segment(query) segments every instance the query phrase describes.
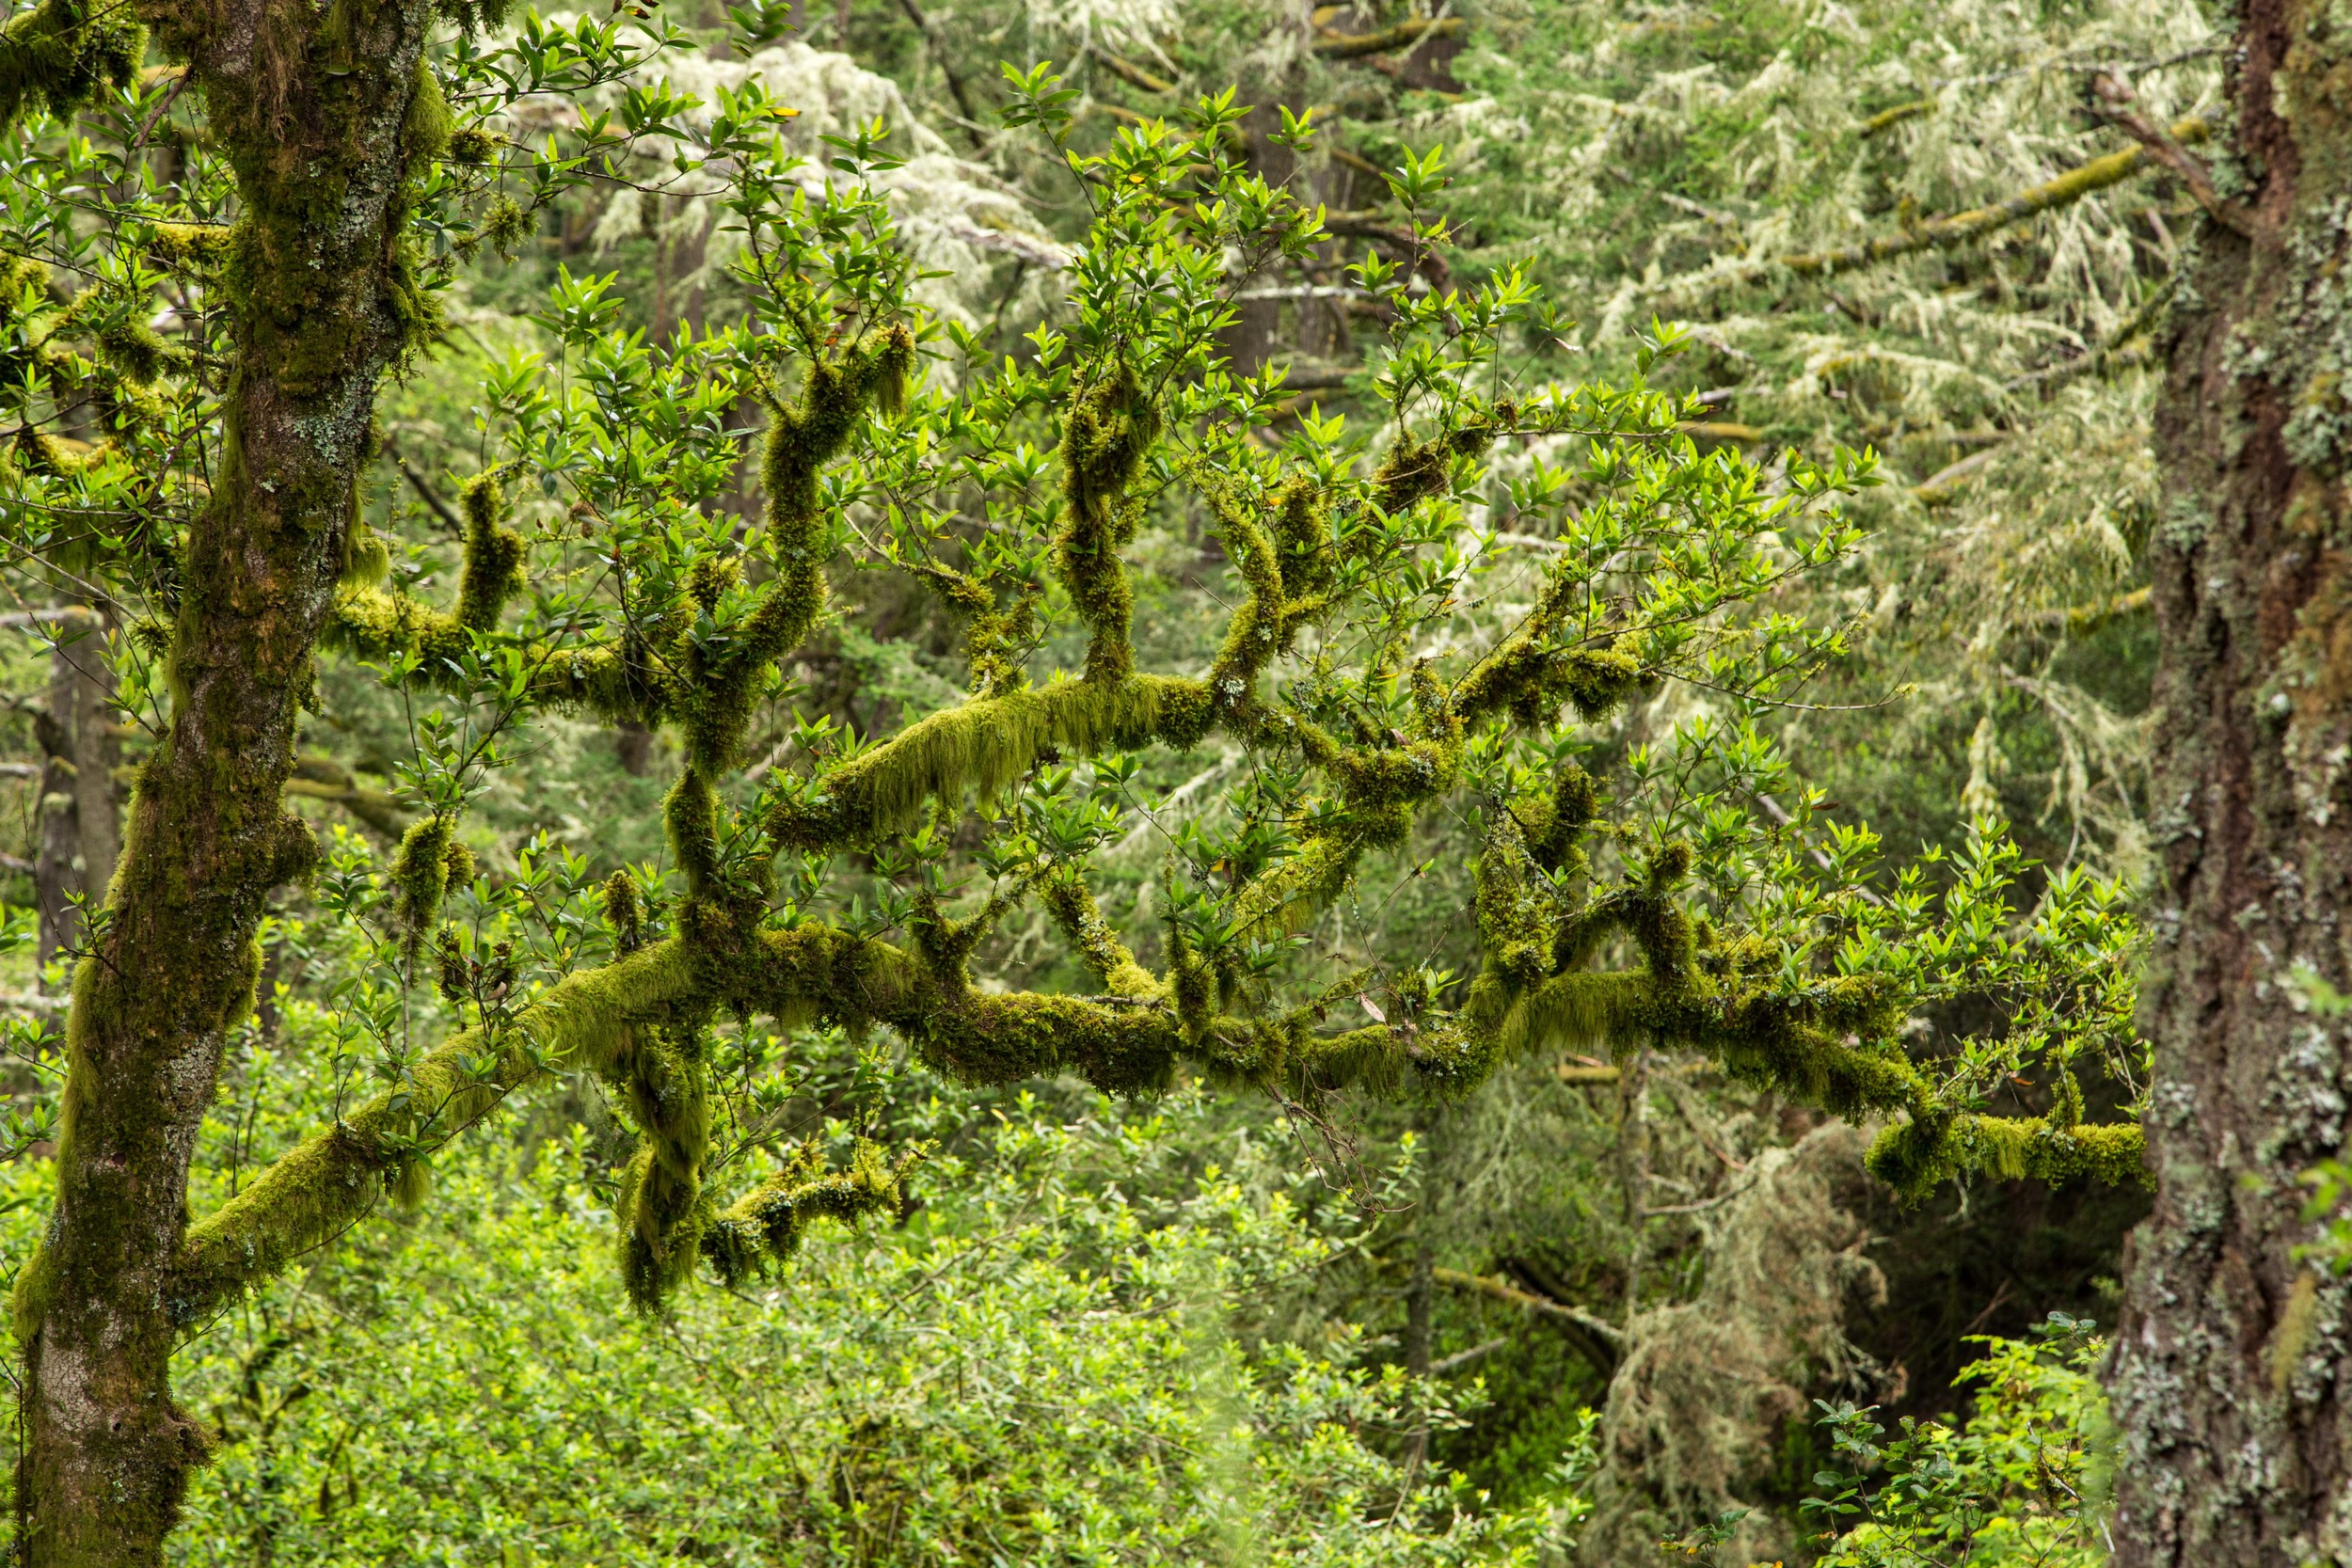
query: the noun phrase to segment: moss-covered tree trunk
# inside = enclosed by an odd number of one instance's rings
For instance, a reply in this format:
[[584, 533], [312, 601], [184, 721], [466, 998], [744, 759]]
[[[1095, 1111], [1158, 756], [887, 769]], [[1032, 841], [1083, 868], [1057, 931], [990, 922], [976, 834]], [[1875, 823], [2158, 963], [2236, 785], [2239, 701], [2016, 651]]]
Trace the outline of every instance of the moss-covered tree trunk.
[[2146, 1125], [2159, 1196], [2134, 1243], [2111, 1381], [2123, 1438], [2116, 1532], [2123, 1564], [2283, 1568], [2352, 1557], [2352, 1395], [2347, 1283], [2297, 1251], [2313, 1238], [2297, 1177], [2346, 1150], [2346, 1022], [2311, 1005], [2297, 970], [2352, 990], [2352, 506], [2345, 490], [2352, 404], [2352, 23], [2315, 0], [2252, 0], [2229, 74], [2235, 125], [2217, 144], [2221, 215], [2207, 223], [2182, 295], [2157, 436], [2169, 498], [2153, 540], [2154, 604], [2163, 634], [2153, 823], [2167, 872], [2152, 911], [2158, 946], [2142, 1012], [2156, 1046], [2158, 1078]]
[[237, 324], [224, 447], [208, 509], [188, 531], [171, 664], [174, 720], [137, 780], [105, 922], [75, 978], [56, 1203], [40, 1253], [20, 1282], [15, 1307], [27, 1365], [19, 1505], [24, 1560], [36, 1568], [156, 1564], [205, 1435], [169, 1398], [167, 1361], [188, 1323], [175, 1305], [174, 1259], [184, 1230], [189, 1164], [229, 1033], [249, 1004], [264, 898], [315, 856], [309, 832], [280, 808], [297, 713], [342, 554], [380, 374], [418, 330], [419, 305], [401, 240], [410, 155], [444, 123], [436, 96], [415, 93], [427, 10], [415, 0], [340, 0], [318, 6], [217, 0], [213, 5], [142, 8], [165, 53], [190, 65], [217, 146], [235, 166], [243, 205], [220, 281]]

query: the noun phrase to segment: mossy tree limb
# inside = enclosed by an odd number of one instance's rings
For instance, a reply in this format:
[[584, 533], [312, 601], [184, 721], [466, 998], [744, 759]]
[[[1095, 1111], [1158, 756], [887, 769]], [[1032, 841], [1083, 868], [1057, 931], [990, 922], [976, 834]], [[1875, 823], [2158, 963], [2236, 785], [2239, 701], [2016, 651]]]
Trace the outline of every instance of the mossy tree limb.
[[[2092, 160], [2043, 182], [1993, 203], [1921, 222], [1894, 234], [1882, 235], [1854, 245], [1779, 256], [1657, 284], [1645, 292], [1671, 296], [1705, 289], [1758, 281], [1781, 272], [1806, 278], [1828, 278], [1928, 250], [1953, 248], [1980, 241], [2001, 230], [2162, 166], [2146, 146], [2136, 145]], [[2169, 128], [2173, 143], [2197, 144], [2211, 133], [2206, 120], [2189, 117]]]
[[603, 1071], [627, 1053], [633, 1032], [656, 1023], [694, 990], [694, 966], [681, 944], [674, 939], [567, 978], [493, 1032], [478, 1027], [455, 1035], [406, 1070], [400, 1081], [278, 1161], [233, 1199], [189, 1227], [173, 1261], [168, 1297], [174, 1319], [183, 1327], [201, 1322], [251, 1286], [343, 1231], [376, 1208], [401, 1174], [492, 1109], [506, 1095], [549, 1070]]

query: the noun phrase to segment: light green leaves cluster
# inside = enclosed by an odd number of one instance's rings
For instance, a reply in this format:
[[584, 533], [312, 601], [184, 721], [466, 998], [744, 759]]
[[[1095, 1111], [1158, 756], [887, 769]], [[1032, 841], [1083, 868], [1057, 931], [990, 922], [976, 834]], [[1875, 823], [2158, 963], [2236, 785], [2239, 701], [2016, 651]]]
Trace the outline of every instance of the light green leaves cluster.
[[1228, 1328], [1356, 1243], [1354, 1232], [1306, 1221], [1250, 1142], [1231, 1146], [1232, 1165], [1185, 1180], [1177, 1168], [1207, 1137], [1200, 1101], [1180, 1100], [1155, 1115], [1062, 1127], [1020, 1105], [927, 1178], [927, 1205], [902, 1227], [815, 1234], [793, 1280], [739, 1295], [695, 1293], [667, 1324], [633, 1320], [607, 1264], [612, 1217], [580, 1178], [591, 1151], [580, 1134], [540, 1146], [519, 1168], [510, 1148], [471, 1140], [444, 1165], [436, 1212], [389, 1229], [342, 1263], [266, 1291], [183, 1359], [182, 1398], [220, 1433], [221, 1452], [199, 1480], [178, 1550], [189, 1564], [240, 1558], [264, 1540], [278, 1563], [458, 1562], [655, 1564], [1222, 1563], [1249, 1558], [1317, 1568], [1534, 1562], [1578, 1511], [1571, 1498], [1490, 1513], [1442, 1473], [1413, 1472], [1390, 1454], [1390, 1439], [1413, 1422], [1458, 1419], [1437, 1389], [1352, 1365], [1368, 1347], [1344, 1327], [1312, 1346], [1239, 1343]]

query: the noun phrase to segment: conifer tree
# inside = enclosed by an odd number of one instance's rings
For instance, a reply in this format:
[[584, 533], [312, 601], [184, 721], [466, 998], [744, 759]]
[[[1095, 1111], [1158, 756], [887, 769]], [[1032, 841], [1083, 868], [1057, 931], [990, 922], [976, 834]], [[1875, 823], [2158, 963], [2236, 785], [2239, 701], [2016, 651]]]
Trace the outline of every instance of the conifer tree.
[[2165, 862], [2145, 1018], [2155, 1045], [2157, 1083], [2146, 1116], [2157, 1208], [2136, 1236], [2111, 1378], [2123, 1439], [2116, 1532], [2122, 1563], [2286, 1565], [2343, 1560], [2351, 1549], [2343, 1343], [2348, 1288], [2327, 1227], [2344, 1132], [2340, 990], [2349, 977], [2339, 923], [2352, 861], [2343, 798], [2346, 730], [2344, 357], [2344, 182], [2352, 142], [2339, 102], [2348, 46], [2341, 23], [2315, 7], [2246, 7], [2229, 57], [2228, 129], [2209, 152], [2169, 144], [2112, 80], [2100, 107], [2191, 178], [2207, 209], [2167, 341], [2170, 368], [2156, 427], [2169, 497], [2153, 538], [2153, 600], [2163, 641], [2152, 833]]

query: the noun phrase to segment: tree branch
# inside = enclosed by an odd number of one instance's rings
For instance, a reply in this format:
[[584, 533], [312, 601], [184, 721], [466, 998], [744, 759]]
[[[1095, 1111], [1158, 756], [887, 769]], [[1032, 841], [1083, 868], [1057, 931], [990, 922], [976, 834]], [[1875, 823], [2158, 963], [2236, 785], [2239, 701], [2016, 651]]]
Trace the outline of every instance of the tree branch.
[[2183, 148], [2178, 138], [2129, 106], [2134, 98], [2131, 88], [2115, 74], [2102, 71], [2091, 78], [2095, 113], [2135, 138], [2153, 160], [2181, 179], [2192, 197], [2216, 221], [2242, 236], [2250, 237], [2253, 227], [2251, 214], [2240, 204], [2218, 196], [2206, 166]]
[[[1842, 248], [1776, 257], [1667, 280], [1640, 292], [1646, 295], [1674, 295], [1681, 291], [1740, 284], [1785, 272], [1808, 278], [1825, 278], [1928, 250], [1961, 246], [2042, 214], [2066, 206], [2161, 165], [2146, 146], [2134, 146], [2102, 157], [1998, 202], [1920, 223], [1907, 230]], [[2169, 134], [2174, 143], [2192, 144], [2203, 140], [2210, 132], [2204, 119], [2193, 118], [2175, 123]]]
[[985, 149], [986, 138], [980, 128], [984, 122], [982, 114], [972, 101], [964, 76], [954, 67], [952, 53], [939, 35], [936, 23], [921, 9], [916, 0], [900, 0], [901, 8], [925, 40], [933, 60], [938, 63], [964, 123], [961, 128], [977, 151]]
[[605, 1065], [623, 1048], [633, 1022], [693, 990], [696, 966], [683, 944], [675, 938], [598, 969], [571, 974], [492, 1035], [478, 1026], [454, 1036], [346, 1118], [283, 1155], [239, 1195], [186, 1231], [174, 1263], [172, 1295], [173, 1317], [183, 1327], [200, 1322], [251, 1285], [343, 1231], [374, 1208], [395, 1174], [488, 1113], [508, 1094], [554, 1067], [577, 1069]]
[[1328, 32], [1317, 33], [1312, 45], [1314, 54], [1329, 58], [1345, 59], [1358, 58], [1407, 48], [1428, 38], [1458, 37], [1467, 30], [1463, 19], [1448, 17], [1435, 21], [1410, 20], [1370, 34], [1345, 35]]
[[1156, 94], [1171, 93], [1176, 90], [1176, 84], [1160, 78], [1138, 66], [1106, 51], [1096, 49], [1091, 55], [1115, 76], [1142, 91]]
[[1626, 1333], [1614, 1324], [1584, 1309], [1517, 1288], [1499, 1276], [1485, 1276], [1441, 1267], [1431, 1270], [1432, 1280], [1454, 1288], [1476, 1292], [1560, 1324], [1581, 1341], [1581, 1347], [1604, 1373], [1613, 1370], [1626, 1347]]

